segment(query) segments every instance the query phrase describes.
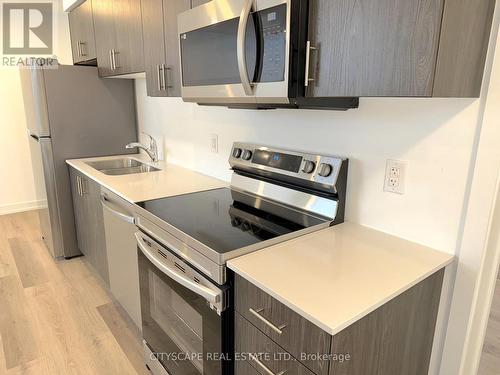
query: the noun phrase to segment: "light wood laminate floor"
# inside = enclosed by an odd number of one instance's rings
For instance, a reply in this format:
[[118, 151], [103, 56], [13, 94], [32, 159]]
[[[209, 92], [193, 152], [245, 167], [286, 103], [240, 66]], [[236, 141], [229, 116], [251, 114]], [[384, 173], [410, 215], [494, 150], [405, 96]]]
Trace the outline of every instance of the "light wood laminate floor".
[[103, 374], [108, 375], [149, 374], [144, 365], [138, 331], [121, 309], [113, 300], [101, 283], [92, 273], [82, 258], [54, 262], [40, 237], [37, 212], [32, 212], [0, 216], [0, 374], [51, 374]]
[[485, 340], [483, 347], [478, 375], [500, 375], [500, 272], [499, 272], [494, 295], [487, 328]]

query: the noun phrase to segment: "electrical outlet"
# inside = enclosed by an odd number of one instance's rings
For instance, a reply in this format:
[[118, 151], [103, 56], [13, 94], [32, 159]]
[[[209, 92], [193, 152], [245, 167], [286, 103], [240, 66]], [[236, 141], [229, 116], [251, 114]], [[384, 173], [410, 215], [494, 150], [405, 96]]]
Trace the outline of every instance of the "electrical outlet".
[[218, 135], [216, 134], [211, 134], [210, 137], [210, 148], [212, 153], [218, 153]]
[[405, 181], [407, 165], [407, 161], [393, 160], [387, 160], [386, 169], [384, 188], [384, 191], [389, 192], [400, 194], [404, 194], [405, 190]]

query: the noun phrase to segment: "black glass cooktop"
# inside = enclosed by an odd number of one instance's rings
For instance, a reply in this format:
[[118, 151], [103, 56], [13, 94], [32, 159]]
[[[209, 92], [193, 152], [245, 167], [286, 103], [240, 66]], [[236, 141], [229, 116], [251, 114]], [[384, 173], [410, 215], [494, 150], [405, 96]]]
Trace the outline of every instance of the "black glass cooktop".
[[142, 208], [219, 253], [225, 253], [315, 225], [323, 223], [328, 220], [311, 216], [307, 214], [265, 201], [251, 195], [226, 188], [212, 190], [165, 198], [138, 203]]

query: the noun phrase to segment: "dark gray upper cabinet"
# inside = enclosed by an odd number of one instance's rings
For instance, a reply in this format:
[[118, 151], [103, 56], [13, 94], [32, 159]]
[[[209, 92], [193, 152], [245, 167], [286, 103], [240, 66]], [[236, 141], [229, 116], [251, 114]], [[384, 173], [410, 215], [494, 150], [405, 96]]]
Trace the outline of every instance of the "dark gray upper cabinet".
[[428, 97], [432, 96], [469, 97], [479, 96], [494, 4], [494, 0], [480, 0], [473, 2], [450, 0], [362, 0], [358, 1], [338, 0], [309, 0], [309, 40], [311, 44], [309, 77], [310, 81], [306, 91], [307, 97], [378, 96], [391, 96]]
[[96, 56], [95, 41], [92, 8], [92, 0], [87, 0], [79, 6], [71, 11], [68, 16], [70, 29], [71, 41], [73, 60], [74, 64], [95, 64]]
[[94, 20], [97, 57], [97, 62], [100, 76], [109, 76], [136, 73], [144, 71], [141, 5], [140, 0], [93, 0]]
[[147, 91], [149, 96], [162, 96], [177, 97], [181, 96], [181, 78], [179, 52], [177, 24], [177, 15], [182, 12], [190, 9], [192, 5], [191, 0], [142, 0], [144, 51]]
[[163, 0], [141, 0], [142, 17], [143, 25], [144, 51], [144, 60], [146, 77], [147, 91], [148, 96], [158, 97], [161, 96], [167, 96], [167, 91], [164, 87], [165, 76], [163, 74], [163, 68], [167, 66], [164, 37], [163, 10]]
[[441, 30], [441, 40], [439, 48], [434, 86], [433, 97], [479, 97], [485, 64], [495, 5], [495, 0], [462, 1], [452, 0], [445, 0], [444, 15]]

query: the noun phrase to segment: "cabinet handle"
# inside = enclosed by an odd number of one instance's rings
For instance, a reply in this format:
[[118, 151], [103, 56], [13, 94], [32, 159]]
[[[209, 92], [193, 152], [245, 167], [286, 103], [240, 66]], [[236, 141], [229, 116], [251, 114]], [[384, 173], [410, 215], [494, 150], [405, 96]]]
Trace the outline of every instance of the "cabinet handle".
[[117, 60], [116, 55], [120, 53], [116, 50], [114, 49], [112, 50], [113, 62], [114, 70], [117, 70], [115, 69], [120, 68], [119, 64], [117, 64]]
[[263, 363], [258, 359], [257, 355], [251, 354], [250, 355], [250, 356], [254, 362], [262, 368], [266, 374], [271, 375], [281, 375], [285, 374], [287, 370], [284, 370], [277, 373], [275, 373], [270, 369]]
[[172, 72], [172, 68], [170, 67], [166, 67], [164, 63], [163, 65], [164, 81], [164, 85], [165, 89], [169, 88], [173, 88], [173, 85], [169, 82], [173, 82]]
[[162, 86], [161, 69], [161, 64], [157, 65], [157, 75], [158, 87], [158, 91], [162, 91]]
[[86, 46], [86, 42], [81, 41], [79, 42], [80, 44], [80, 56], [84, 57], [88, 55], [87, 54], [85, 51], [84, 46]]
[[287, 324], [283, 324], [279, 326], [277, 326], [272, 323], [261, 315], [262, 311], [264, 310], [263, 308], [255, 310], [253, 308], [249, 308], [249, 312], [259, 319], [261, 321], [264, 323], [274, 331], [280, 335], [283, 333], [283, 329], [287, 326]]
[[87, 186], [87, 180], [83, 178], [80, 178], [81, 194], [81, 196], [84, 196], [87, 192], [86, 188]]
[[306, 52], [305, 71], [305, 81], [304, 83], [305, 87], [308, 87], [310, 82], [314, 81], [314, 79], [309, 77], [311, 51], [316, 51], [317, 49], [316, 47], [312, 46], [310, 41], [307, 41], [306, 48]]
[[79, 196], [82, 196], [81, 189], [81, 181], [80, 176], [76, 176], [77, 188], [77, 192]]
[[110, 66], [112, 71], [113, 70], [115, 69], [113, 63], [114, 59], [113, 61], [113, 50], [109, 50]]
[[80, 41], [78, 41], [77, 44], [77, 56], [80, 57], [81, 57]]

